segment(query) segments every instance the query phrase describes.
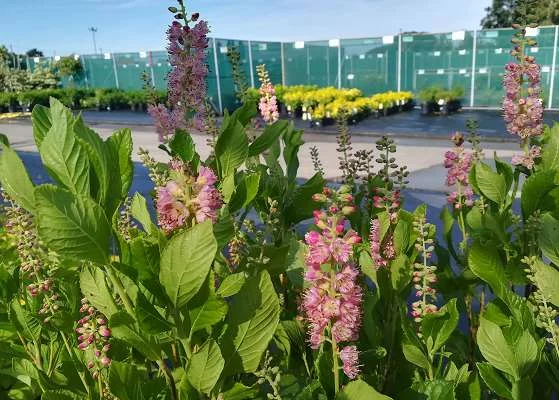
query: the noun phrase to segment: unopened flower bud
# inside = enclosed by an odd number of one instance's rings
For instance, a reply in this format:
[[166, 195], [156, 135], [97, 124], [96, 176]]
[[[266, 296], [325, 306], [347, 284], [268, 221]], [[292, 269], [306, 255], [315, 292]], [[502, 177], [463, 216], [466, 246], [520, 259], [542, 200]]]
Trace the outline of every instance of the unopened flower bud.
[[345, 215], [349, 215], [355, 212], [356, 211], [356, 207], [354, 206], [344, 206], [342, 209], [342, 213]]
[[195, 14], [194, 12], [191, 16], [191, 20], [194, 22], [197, 21], [199, 17], [199, 13], [197, 11]]
[[316, 202], [326, 202], [327, 200], [327, 199], [326, 195], [318, 193], [317, 193], [312, 196], [312, 200]]

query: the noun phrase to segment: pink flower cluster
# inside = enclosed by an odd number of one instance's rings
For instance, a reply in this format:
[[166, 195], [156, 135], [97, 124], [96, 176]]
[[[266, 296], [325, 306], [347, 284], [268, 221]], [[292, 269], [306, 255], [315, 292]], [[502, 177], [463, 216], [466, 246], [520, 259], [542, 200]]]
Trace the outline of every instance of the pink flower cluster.
[[175, 163], [173, 173], [174, 179], [157, 188], [156, 206], [159, 225], [168, 233], [185, 226], [190, 226], [196, 222], [200, 223], [208, 219], [215, 223], [217, 219], [217, 211], [221, 208], [222, 202], [221, 196], [219, 192], [215, 187], [217, 179], [213, 171], [209, 168], [201, 166], [197, 177], [192, 177], [184, 170], [182, 166]]
[[[162, 104], [152, 105], [148, 110], [149, 114], [155, 119], [157, 131], [161, 139], [174, 133], [174, 129], [192, 126], [202, 130], [205, 113], [206, 79], [208, 72], [206, 61], [206, 49], [208, 45], [207, 35], [209, 31], [207, 23], [202, 20], [197, 22], [199, 15], [196, 13], [191, 16], [191, 22], [196, 22], [191, 28], [186, 22], [184, 25], [174, 20], [167, 31], [169, 60], [172, 68], [168, 76], [168, 95], [169, 109]], [[187, 125], [186, 117], [195, 116]]]
[[279, 119], [278, 105], [274, 87], [269, 78], [268, 72], [266, 70], [264, 65], [257, 66], [257, 71], [261, 84], [259, 91], [260, 95], [259, 109], [262, 117], [266, 123], [273, 123]]
[[[361, 319], [362, 290], [357, 281], [359, 272], [351, 261], [353, 253], [353, 246], [362, 240], [353, 230], [345, 230], [346, 222], [342, 208], [351, 207], [352, 199], [351, 195], [325, 189], [324, 194], [317, 197], [325, 196], [329, 204], [326, 211], [314, 211], [314, 222], [321, 231], [309, 231], [304, 238], [308, 248], [306, 260], [307, 270], [304, 278], [309, 284], [302, 303], [302, 308], [309, 326], [309, 340], [312, 348], [316, 350], [325, 340], [328, 335], [332, 338], [337, 351], [337, 343], [357, 341]], [[350, 379], [355, 378], [359, 371], [357, 350], [355, 346], [347, 346], [339, 352], [344, 371]]]
[[[395, 258], [395, 249], [393, 243], [393, 234], [389, 226], [386, 231], [383, 239], [382, 234], [382, 224], [379, 218], [371, 220], [369, 240], [370, 244], [371, 255], [376, 268], [386, 267], [389, 261]], [[387, 191], [383, 195], [377, 188], [373, 197], [373, 206], [378, 209], [383, 209], [388, 213], [389, 219], [389, 224], [393, 225], [397, 223], [398, 216], [398, 212], [401, 206], [401, 195], [399, 190], [391, 191]]]
[[536, 159], [541, 158], [541, 148], [535, 145], [531, 147], [526, 155], [514, 155], [512, 158], [512, 164], [516, 166], [523, 166], [529, 170], [530, 170], [534, 167]]
[[[509, 133], [516, 135], [523, 139], [534, 136], [541, 135], [543, 128], [543, 106], [541, 97], [540, 78], [540, 66], [536, 64], [533, 56], [526, 56], [520, 53], [518, 47], [512, 52], [517, 55], [519, 63], [511, 62], [506, 65], [503, 83], [505, 94], [503, 105], [504, 117]], [[526, 89], [523, 88], [524, 81], [528, 84]]]
[[343, 370], [346, 375], [349, 379], [354, 379], [358, 376], [359, 372], [359, 354], [356, 346], [351, 345], [349, 346], [345, 346], [340, 352], [340, 358], [343, 363]]
[[87, 365], [90, 370], [94, 370], [92, 374], [93, 378], [97, 379], [100, 368], [110, 366], [111, 360], [107, 354], [111, 347], [109, 341], [111, 336], [111, 332], [107, 325], [106, 319], [92, 306], [88, 302], [86, 298], [82, 298], [80, 312], [87, 314], [78, 321], [78, 328], [75, 329], [78, 336], [78, 348], [84, 351], [91, 349], [95, 358], [96, 359], [88, 361]]
[[469, 174], [473, 164], [473, 154], [466, 151], [462, 145], [462, 141], [457, 141], [453, 149], [446, 152], [443, 164], [447, 171], [446, 182], [447, 186], [455, 186], [457, 190], [450, 193], [447, 197], [447, 202], [452, 205], [457, 209], [461, 209], [465, 205], [469, 207], [473, 205], [473, 201], [474, 193], [472, 189], [469, 185]]
[[382, 240], [381, 233], [381, 222], [378, 218], [371, 221], [370, 233], [369, 240], [370, 238], [371, 256], [375, 265], [376, 269], [387, 266], [389, 261], [395, 258], [395, 251], [393, 243], [393, 237], [392, 233], [388, 232], [384, 241]]
[[184, 112], [181, 108], [174, 108], [170, 110], [162, 104], [155, 105], [149, 104], [147, 110], [148, 114], [152, 117], [155, 122], [155, 127], [159, 137], [159, 141], [163, 141], [167, 137], [173, 135], [176, 129], [182, 129], [186, 127], [186, 124]]

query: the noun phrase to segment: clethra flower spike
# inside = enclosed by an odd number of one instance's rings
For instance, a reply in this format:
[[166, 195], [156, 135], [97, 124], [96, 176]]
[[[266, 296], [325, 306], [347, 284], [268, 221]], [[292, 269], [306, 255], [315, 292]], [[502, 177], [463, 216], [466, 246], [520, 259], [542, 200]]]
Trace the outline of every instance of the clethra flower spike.
[[[315, 211], [315, 224], [320, 231], [312, 230], [305, 235], [305, 241], [308, 247], [305, 278], [309, 285], [305, 292], [301, 308], [307, 320], [310, 348], [317, 349], [329, 336], [333, 340], [343, 364], [343, 371], [350, 379], [354, 379], [359, 373], [357, 350], [356, 346], [347, 346], [340, 351], [336, 344], [357, 341], [361, 322], [362, 290], [357, 281], [359, 272], [351, 261], [353, 253], [353, 245], [360, 242], [360, 237], [353, 230], [347, 230], [344, 215], [338, 208], [327, 204], [326, 211]], [[350, 206], [351, 197], [328, 190], [323, 193], [327, 198], [327, 203], [338, 203], [343, 207]], [[330, 270], [323, 270], [322, 265], [328, 265]]]

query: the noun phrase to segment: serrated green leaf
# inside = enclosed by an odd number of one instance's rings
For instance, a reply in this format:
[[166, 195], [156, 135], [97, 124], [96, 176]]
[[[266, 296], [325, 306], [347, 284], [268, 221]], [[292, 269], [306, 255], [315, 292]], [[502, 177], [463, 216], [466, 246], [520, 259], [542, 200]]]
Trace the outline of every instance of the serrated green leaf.
[[220, 134], [215, 147], [215, 152], [219, 167], [219, 174], [221, 178], [234, 174], [237, 168], [243, 164], [248, 155], [248, 139], [241, 123], [233, 119]]
[[482, 362], [478, 362], [476, 365], [480, 375], [489, 388], [493, 391], [499, 396], [508, 399], [512, 399], [512, 394], [509, 385], [489, 363]]
[[57, 252], [65, 257], [96, 262], [103, 264], [108, 261], [110, 230], [110, 225], [101, 207], [90, 198], [77, 195], [56, 186], [47, 184], [35, 187], [36, 211], [38, 219], [38, 227], [39, 235], [48, 248]]
[[228, 306], [224, 300], [214, 297], [209, 297], [202, 305], [189, 311], [189, 316], [191, 324], [191, 335], [200, 330], [208, 328], [223, 320], [227, 314]]
[[422, 334], [427, 338], [431, 338], [432, 345], [429, 347], [430, 354], [434, 355], [447, 341], [458, 326], [459, 316], [456, 304], [456, 299], [454, 298], [447, 302], [448, 303], [435, 313], [431, 313], [424, 316], [421, 323], [422, 329]]
[[533, 214], [538, 209], [539, 209], [544, 198], [552, 189], [556, 187], [555, 180], [557, 173], [555, 170], [545, 171], [539, 172], [527, 178], [522, 187], [521, 206], [524, 217], [527, 218]]
[[280, 309], [279, 302], [268, 271], [262, 271], [258, 275], [247, 280], [241, 291], [233, 298], [227, 320], [228, 327], [220, 339], [220, 343], [226, 364], [224, 375], [229, 376], [239, 372], [253, 372], [258, 368], [261, 358], [276, 330], [279, 319]]
[[545, 213], [541, 219], [541, 230], [539, 233], [539, 244], [543, 254], [556, 265], [559, 265], [559, 221], [550, 215]]
[[193, 158], [196, 153], [195, 146], [194, 142], [190, 134], [184, 130], [178, 129], [173, 136], [169, 142], [169, 146], [171, 150], [173, 155], [179, 156], [182, 161], [186, 163], [190, 162]]
[[482, 317], [480, 319], [480, 325], [477, 334], [477, 340], [480, 351], [486, 360], [494, 367], [512, 376], [516, 379], [520, 379], [517, 362], [513, 351], [507, 342], [500, 328], [496, 324]]
[[312, 212], [316, 207], [316, 203], [311, 199], [314, 194], [322, 192], [325, 183], [321, 174], [317, 173], [302, 185], [297, 187], [294, 192], [292, 197], [287, 205], [286, 210], [287, 218], [290, 223], [297, 223], [305, 219], [312, 217]]
[[287, 131], [288, 127], [288, 121], [284, 120], [279, 120], [274, 123], [265, 127], [263, 133], [259, 136], [250, 144], [249, 149], [248, 156], [253, 157], [262, 153], [272, 146], [278, 139], [281, 136]]
[[2, 150], [0, 157], [0, 182], [3, 188], [10, 197], [18, 204], [31, 213], [35, 212], [34, 188], [26, 169], [22, 161], [14, 150], [2, 143], [0, 147]]
[[232, 296], [236, 294], [240, 291], [246, 280], [246, 275], [242, 272], [227, 276], [220, 285], [215, 294], [222, 297], [228, 297]]
[[107, 284], [106, 275], [100, 267], [84, 267], [80, 274], [80, 288], [84, 296], [89, 302], [93, 306], [109, 318], [119, 310], [113, 297], [112, 293]]
[[217, 243], [213, 234], [213, 227], [210, 221], [206, 221], [176, 235], [170, 240], [161, 255], [160, 275], [160, 281], [173, 304], [179, 309], [185, 306], [201, 287], [207, 276], [217, 251]]
[[218, 345], [213, 339], [209, 338], [202, 346], [199, 351], [193, 354], [189, 362], [186, 372], [189, 381], [194, 388], [200, 392], [207, 394], [209, 394], [219, 379], [225, 363]]
[[90, 166], [87, 152], [83, 146], [77, 141], [73, 128], [74, 121], [73, 117], [69, 111], [65, 110], [55, 113], [55, 109], [51, 109], [52, 121], [52, 125], [40, 144], [39, 151], [45, 168], [53, 178], [72, 192], [86, 196], [89, 195], [90, 187]]
[[153, 223], [147, 206], [147, 202], [145, 198], [139, 193], [135, 193], [132, 199], [131, 208], [131, 213], [132, 217], [136, 219], [142, 226], [145, 231], [150, 235], [151, 235], [156, 228]]
[[477, 163], [475, 170], [475, 178], [477, 185], [485, 197], [498, 204], [503, 204], [507, 194], [506, 181], [503, 176], [495, 172], [486, 164], [482, 163]]
[[40, 148], [42, 141], [52, 126], [51, 115], [50, 109], [42, 105], [36, 105], [33, 109], [31, 118], [33, 126], [33, 133], [35, 141], [37, 148]]
[[392, 400], [392, 398], [388, 396], [384, 395], [380, 393], [370, 385], [363, 381], [358, 379], [359, 380], [352, 381], [345, 386], [342, 392], [341, 392], [336, 396], [336, 400], [361, 400], [365, 399], [370, 400]]

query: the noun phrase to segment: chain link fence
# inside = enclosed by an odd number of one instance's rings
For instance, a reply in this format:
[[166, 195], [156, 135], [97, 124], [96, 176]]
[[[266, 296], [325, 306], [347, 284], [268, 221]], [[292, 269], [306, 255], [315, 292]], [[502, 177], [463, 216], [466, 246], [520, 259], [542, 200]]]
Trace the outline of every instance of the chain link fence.
[[[417, 92], [426, 87], [436, 85], [448, 88], [459, 86], [464, 89], [463, 105], [473, 107], [499, 107], [503, 94], [501, 83], [505, 64], [511, 60], [509, 53], [513, 31], [509, 29], [463, 31], [435, 34], [402, 34], [377, 38], [349, 39], [335, 39], [323, 41], [269, 42], [210, 38], [207, 61], [210, 68], [208, 79], [208, 96], [218, 110], [235, 108], [236, 100], [231, 68], [227, 59], [227, 49], [236, 46], [239, 50], [242, 64], [250, 86], [257, 87], [256, 65], [266, 64], [273, 82], [277, 84], [331, 86], [342, 88], [358, 88], [366, 95], [392, 90], [403, 90]], [[156, 88], [165, 90], [167, 74], [170, 68], [165, 51], [143, 51], [124, 53], [109, 53], [79, 56], [84, 69], [83, 77], [71, 83], [77, 87], [100, 88], [117, 88], [125, 90], [138, 90], [142, 88], [141, 73], [148, 73]], [[555, 78], [557, 71], [558, 25], [529, 30], [528, 34], [537, 40], [539, 46], [529, 49], [542, 67], [542, 86], [546, 108], [559, 108], [559, 80]], [[28, 68], [33, 69], [38, 64], [55, 62], [57, 58], [27, 58]], [[66, 79], [62, 85], [70, 84]]]

